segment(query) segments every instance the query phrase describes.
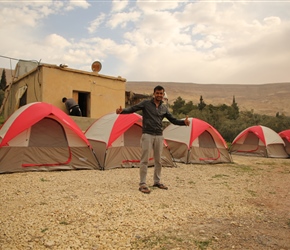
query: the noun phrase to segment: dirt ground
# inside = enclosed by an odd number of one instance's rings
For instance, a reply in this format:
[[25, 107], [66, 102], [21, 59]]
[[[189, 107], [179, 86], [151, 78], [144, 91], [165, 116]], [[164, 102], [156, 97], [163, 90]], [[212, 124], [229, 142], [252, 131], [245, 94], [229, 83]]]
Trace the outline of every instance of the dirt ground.
[[[5, 174], [0, 175], [1, 194], [0, 199], [0, 250], [29, 249], [89, 249], [93, 250], [108, 249], [170, 249], [174, 250], [211, 249], [244, 249], [286, 250], [290, 249], [290, 159], [279, 159], [233, 156], [234, 163], [213, 165], [179, 164], [177, 168], [164, 168], [162, 173], [163, 181], [170, 189], [162, 190], [151, 187], [152, 191], [149, 195], [138, 192], [139, 169], [116, 169], [104, 171], [95, 170], [79, 171], [37, 172]], [[152, 185], [153, 168], [149, 168], [148, 184]]]

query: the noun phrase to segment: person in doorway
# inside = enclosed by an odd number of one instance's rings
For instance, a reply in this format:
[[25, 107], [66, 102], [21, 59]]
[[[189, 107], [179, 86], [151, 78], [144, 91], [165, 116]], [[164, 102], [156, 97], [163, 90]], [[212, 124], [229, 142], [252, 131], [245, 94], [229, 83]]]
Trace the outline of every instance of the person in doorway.
[[153, 149], [154, 157], [154, 166], [153, 187], [158, 187], [158, 188], [167, 190], [169, 188], [161, 183], [161, 170], [162, 166], [161, 161], [161, 157], [163, 149], [163, 141], [164, 143], [162, 121], [165, 116], [171, 123], [176, 125], [185, 126], [189, 126], [190, 122], [187, 117], [183, 120], [175, 118], [169, 111], [167, 106], [163, 102], [164, 95], [165, 91], [162, 86], [159, 85], [154, 88], [153, 98], [149, 100], [144, 100], [137, 104], [131, 107], [122, 109], [121, 105], [116, 111], [117, 114], [126, 114], [133, 113], [140, 110], [142, 111], [143, 119], [141, 143], [142, 151], [141, 159], [140, 164], [140, 176], [139, 189], [141, 192], [149, 194], [150, 190], [146, 182], [147, 173], [148, 165], [150, 154]]
[[66, 108], [68, 111], [70, 116], [82, 116], [82, 113], [79, 107], [79, 106], [74, 99], [70, 98], [63, 97], [62, 100], [63, 103], [65, 103]]

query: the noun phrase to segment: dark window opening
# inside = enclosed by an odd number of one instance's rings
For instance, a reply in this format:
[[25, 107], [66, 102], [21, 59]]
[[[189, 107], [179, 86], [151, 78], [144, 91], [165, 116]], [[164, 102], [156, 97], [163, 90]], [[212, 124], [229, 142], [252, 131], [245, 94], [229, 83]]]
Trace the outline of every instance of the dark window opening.
[[82, 92], [74, 91], [73, 95], [77, 101], [82, 112], [82, 116], [85, 117], [90, 117], [90, 93], [86, 92]]

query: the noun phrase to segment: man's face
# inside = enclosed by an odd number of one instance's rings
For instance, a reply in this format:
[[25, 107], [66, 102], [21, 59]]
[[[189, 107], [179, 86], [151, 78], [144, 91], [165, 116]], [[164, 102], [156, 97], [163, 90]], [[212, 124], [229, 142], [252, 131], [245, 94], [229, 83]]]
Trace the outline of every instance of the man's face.
[[155, 100], [159, 101], [163, 101], [162, 100], [164, 96], [164, 90], [157, 90], [154, 92], [154, 96]]

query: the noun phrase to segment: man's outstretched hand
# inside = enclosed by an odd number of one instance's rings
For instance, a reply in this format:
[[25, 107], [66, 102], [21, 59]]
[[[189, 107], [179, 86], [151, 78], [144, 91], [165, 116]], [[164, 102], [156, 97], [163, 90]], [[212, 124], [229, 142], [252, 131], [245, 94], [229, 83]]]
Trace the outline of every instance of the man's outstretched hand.
[[190, 119], [189, 121], [188, 116], [186, 116], [186, 119], [184, 121], [185, 125], [188, 126], [190, 125]]
[[120, 114], [122, 111], [123, 110], [121, 106], [117, 109], [116, 110], [116, 114]]

